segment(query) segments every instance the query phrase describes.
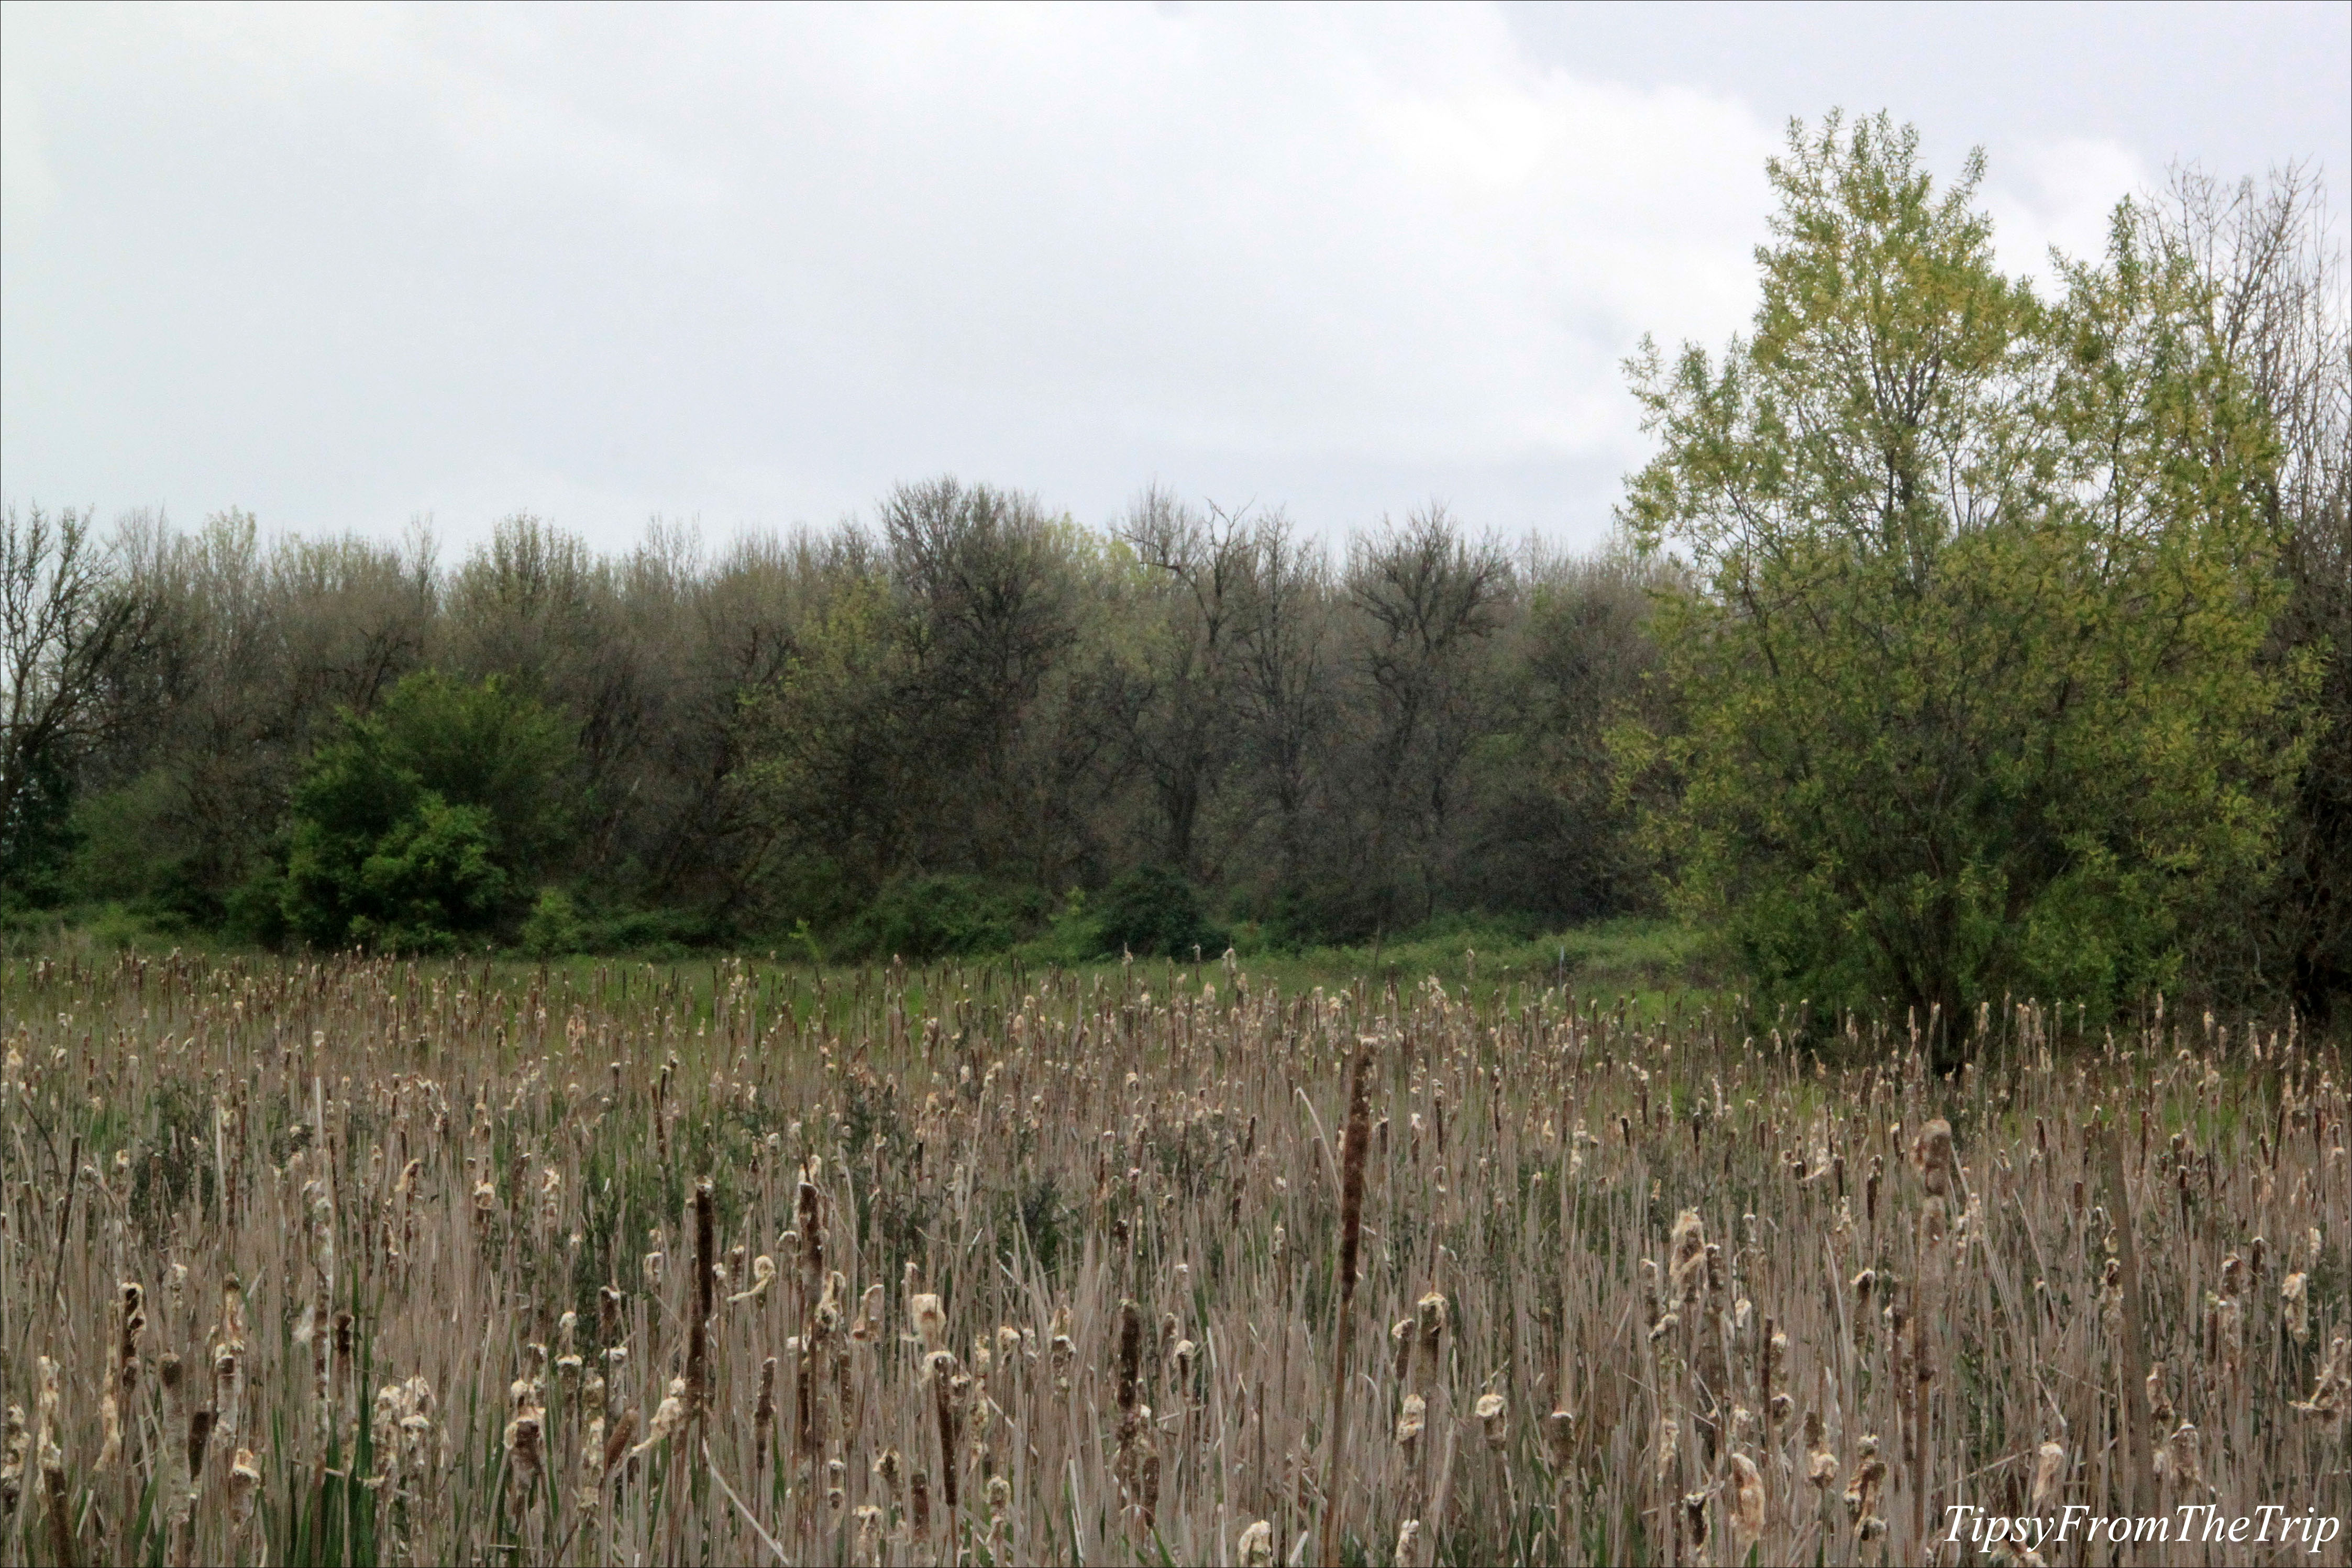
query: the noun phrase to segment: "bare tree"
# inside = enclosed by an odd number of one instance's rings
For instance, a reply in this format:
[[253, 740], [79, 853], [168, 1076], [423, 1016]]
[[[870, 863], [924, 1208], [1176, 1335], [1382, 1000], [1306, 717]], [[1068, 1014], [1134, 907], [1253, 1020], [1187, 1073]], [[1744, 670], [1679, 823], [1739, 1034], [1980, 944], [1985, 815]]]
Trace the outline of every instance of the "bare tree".
[[1099, 741], [1066, 723], [1069, 655], [1078, 640], [1078, 597], [1068, 528], [1024, 494], [944, 478], [896, 489], [881, 510], [894, 583], [909, 612], [913, 676], [906, 700], [917, 706], [929, 768], [956, 784], [939, 799], [953, 814], [940, 813], [927, 868], [1011, 869], [1018, 864], [1049, 885], [1064, 853], [1056, 845], [1072, 826], [1069, 785], [1090, 763]]
[[1369, 847], [1374, 867], [1410, 851], [1422, 881], [1414, 916], [1424, 919], [1435, 910], [1462, 802], [1458, 787], [1462, 764], [1485, 721], [1482, 648], [1502, 624], [1516, 588], [1509, 557], [1493, 540], [1467, 541], [1442, 506], [1433, 506], [1358, 542], [1349, 573], [1349, 596], [1366, 627], [1360, 660], [1374, 692], [1373, 817]]
[[1248, 534], [1239, 639], [1239, 689], [1254, 774], [1273, 810], [1277, 843], [1277, 875], [1282, 892], [1296, 892], [1305, 875], [1316, 766], [1338, 705], [1329, 658], [1329, 565], [1321, 549], [1299, 536], [1278, 510], [1258, 517]]
[[1250, 573], [1252, 526], [1246, 516], [1210, 506], [1204, 514], [1155, 485], [1135, 502], [1118, 531], [1140, 562], [1160, 575], [1159, 619], [1139, 669], [1118, 709], [1124, 743], [1150, 784], [1160, 820], [1159, 858], [1188, 878], [1199, 871], [1198, 837], [1202, 812], [1214, 794], [1235, 745], [1234, 693]]
[[107, 668], [121, 647], [138, 637], [145, 619], [139, 596], [128, 592], [110, 552], [93, 540], [89, 511], [68, 509], [52, 515], [34, 505], [22, 516], [11, 506], [0, 521], [0, 877], [22, 879], [63, 814], [79, 753], [103, 739], [110, 708], [101, 700]]

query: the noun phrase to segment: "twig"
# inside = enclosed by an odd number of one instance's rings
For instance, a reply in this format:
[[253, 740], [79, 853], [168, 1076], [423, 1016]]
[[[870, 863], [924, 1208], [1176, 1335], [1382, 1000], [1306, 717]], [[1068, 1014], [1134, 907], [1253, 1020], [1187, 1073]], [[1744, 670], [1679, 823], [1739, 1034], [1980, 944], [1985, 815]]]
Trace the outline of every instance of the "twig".
[[49, 1295], [61, 1308], [65, 1305], [60, 1295], [62, 1264], [69, 1231], [71, 1215], [78, 1184], [79, 1159], [80, 1136], [78, 1132], [73, 1139], [66, 1173], [66, 1187]]
[[778, 1563], [792, 1568], [791, 1560], [725, 1480], [716, 1467], [706, 1438], [700, 1445], [708, 1473], [725, 1497], [740, 1513], [757, 1537], [774, 1555]]

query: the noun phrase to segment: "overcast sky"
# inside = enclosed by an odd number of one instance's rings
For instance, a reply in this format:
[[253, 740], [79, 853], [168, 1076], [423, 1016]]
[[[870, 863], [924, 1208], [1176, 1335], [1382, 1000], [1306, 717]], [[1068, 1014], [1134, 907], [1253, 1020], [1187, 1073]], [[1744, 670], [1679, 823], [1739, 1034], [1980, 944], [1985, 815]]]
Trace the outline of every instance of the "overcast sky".
[[1334, 535], [1437, 498], [1473, 525], [1591, 543], [1643, 447], [1617, 365], [1643, 332], [1717, 342], [1746, 323], [1769, 196], [1762, 166], [1791, 116], [1885, 108], [1917, 123], [1941, 171], [1982, 143], [2003, 262], [2032, 268], [2051, 244], [2094, 248], [2111, 205], [2181, 158], [2231, 176], [2304, 158], [2323, 163], [2337, 213], [2352, 209], [2352, 5], [982, 8], [46, 5], [0, 5], [0, 489], [13, 504], [165, 507], [183, 524], [241, 505], [273, 530], [395, 534], [420, 515], [460, 546], [523, 509], [620, 547], [656, 512], [723, 536], [866, 512], [892, 482], [946, 471], [1029, 489], [1088, 523], [1107, 522], [1150, 479], [1229, 506], [1255, 500]]

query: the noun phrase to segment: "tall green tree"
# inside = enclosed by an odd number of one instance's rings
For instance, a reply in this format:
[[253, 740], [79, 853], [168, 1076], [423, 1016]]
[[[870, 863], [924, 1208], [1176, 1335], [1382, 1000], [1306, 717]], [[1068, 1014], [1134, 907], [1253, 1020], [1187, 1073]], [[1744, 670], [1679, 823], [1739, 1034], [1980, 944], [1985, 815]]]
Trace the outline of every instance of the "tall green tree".
[[1670, 786], [1653, 829], [1679, 859], [1679, 899], [1728, 932], [1767, 998], [1915, 1009], [1951, 1062], [1976, 1006], [2013, 993], [2108, 1005], [2174, 979], [2183, 936], [2232, 881], [2262, 874], [2294, 756], [2295, 670], [2256, 658], [2280, 597], [2275, 534], [2258, 496], [2275, 447], [2230, 363], [2199, 330], [2206, 286], [2180, 258], [2146, 246], [2126, 211], [2100, 265], [2060, 261], [2050, 298], [1995, 269], [1988, 219], [1973, 206], [1982, 155], [1940, 192], [1921, 163], [1916, 133], [1879, 118], [1792, 128], [1787, 154], [1768, 166], [1779, 196], [1754, 330], [1715, 361], [1693, 346], [1670, 362], [1649, 344], [1630, 368], [1659, 453], [1633, 480], [1622, 516], [1646, 542], [1688, 552], [1696, 587], [1663, 606], [1658, 631], [1681, 701], [1675, 722], [1620, 732], [1626, 758]]

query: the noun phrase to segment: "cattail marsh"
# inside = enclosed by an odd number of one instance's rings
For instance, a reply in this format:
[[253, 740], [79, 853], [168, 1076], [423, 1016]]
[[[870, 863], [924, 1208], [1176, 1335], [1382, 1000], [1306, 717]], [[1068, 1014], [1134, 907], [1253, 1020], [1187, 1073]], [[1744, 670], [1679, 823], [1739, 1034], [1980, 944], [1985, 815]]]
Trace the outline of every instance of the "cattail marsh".
[[[2342, 1061], [2291, 1029], [2101, 1031], [2029, 1008], [1988, 1019], [1975, 1067], [1937, 1079], [1907, 1038], [1856, 1025], [1810, 1049], [1706, 1014], [1648, 1022], [1543, 988], [1355, 987], [1286, 995], [1228, 966], [1136, 965], [1100, 975], [894, 968], [826, 975], [733, 964], [705, 972], [132, 957], [0, 964], [9, 1065], [0, 1122], [0, 1563], [1913, 1563], [1929, 1553], [1951, 1504], [2007, 1515], [2178, 1507], [2351, 1512], [2352, 1329], [2344, 1248], [2352, 1206]], [[2340, 1563], [2342, 1542], [2262, 1560]]]

